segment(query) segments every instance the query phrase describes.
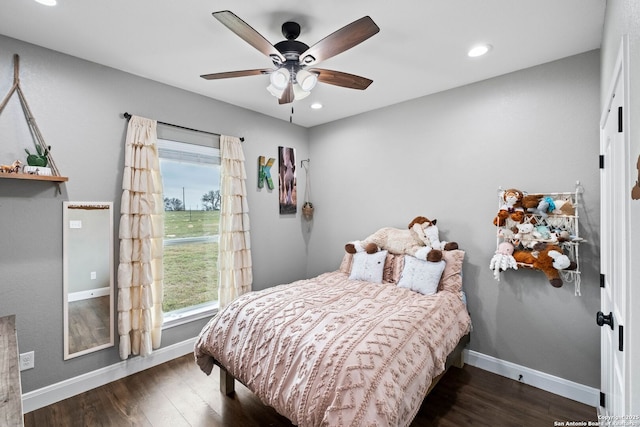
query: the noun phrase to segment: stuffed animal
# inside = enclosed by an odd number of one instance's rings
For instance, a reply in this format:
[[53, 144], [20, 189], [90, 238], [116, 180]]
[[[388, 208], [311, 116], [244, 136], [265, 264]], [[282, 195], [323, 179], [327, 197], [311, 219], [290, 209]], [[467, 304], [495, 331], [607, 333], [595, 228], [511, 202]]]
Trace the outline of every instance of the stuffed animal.
[[513, 256], [514, 250], [514, 246], [509, 242], [503, 242], [498, 245], [498, 248], [495, 253], [490, 262], [489, 268], [494, 271], [494, 278], [498, 281], [500, 281], [500, 272], [507, 270], [509, 268], [518, 269], [517, 262]]
[[548, 226], [544, 225], [538, 225], [535, 227], [535, 231], [539, 234], [540, 238], [541, 239], [545, 240], [545, 241], [554, 243], [558, 242], [558, 236], [550, 230]]
[[513, 236], [515, 240], [517, 240], [522, 247], [530, 249], [534, 246], [541, 237], [534, 227], [532, 223], [525, 223], [516, 225], [518, 232]]
[[575, 215], [575, 208], [573, 204], [570, 200], [553, 200], [554, 208], [549, 211], [554, 215], [562, 215], [571, 216]]
[[517, 223], [521, 223], [524, 219], [524, 209], [522, 206], [523, 193], [519, 190], [515, 189], [508, 189], [501, 193], [502, 204], [497, 214], [492, 223], [497, 226], [505, 226], [507, 218], [510, 218]]
[[442, 258], [442, 250], [453, 250], [458, 248], [457, 242], [445, 242], [439, 240], [439, 232], [436, 225], [437, 219], [431, 220], [425, 217], [420, 216], [413, 219], [406, 230], [389, 227], [382, 228], [366, 238], [364, 241], [355, 241], [347, 243], [345, 247], [346, 252], [351, 253], [361, 252], [374, 253], [380, 250], [388, 250], [389, 253], [396, 254], [406, 254], [414, 256], [417, 258], [433, 262], [439, 262]]
[[563, 284], [559, 271], [562, 270], [576, 270], [577, 264], [564, 255], [561, 248], [555, 245], [550, 245], [546, 243], [539, 243], [534, 246], [534, 251], [526, 250], [518, 250], [513, 253], [513, 256], [517, 262], [522, 263], [524, 267], [536, 269], [542, 271], [546, 276], [553, 287], [561, 287]]
[[522, 199], [521, 203], [523, 208], [527, 211], [531, 209], [535, 209], [539, 204], [541, 200], [544, 196], [541, 194], [525, 194]]
[[537, 205], [526, 208], [527, 212], [539, 215], [543, 218], [546, 218], [550, 212], [552, 212], [555, 208], [554, 200], [548, 196], [541, 196], [538, 201]]
[[517, 230], [517, 228], [512, 229], [508, 228], [499, 228], [498, 231], [498, 237], [500, 237], [505, 241], [509, 241], [513, 240]]

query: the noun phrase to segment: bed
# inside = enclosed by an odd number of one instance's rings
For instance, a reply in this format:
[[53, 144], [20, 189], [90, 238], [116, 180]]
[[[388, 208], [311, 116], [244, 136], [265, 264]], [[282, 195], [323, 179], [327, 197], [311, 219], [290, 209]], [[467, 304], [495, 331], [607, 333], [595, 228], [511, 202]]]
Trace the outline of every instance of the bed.
[[[469, 340], [471, 324], [462, 289], [461, 271], [465, 251], [455, 250], [443, 252], [443, 261], [434, 272], [433, 263], [417, 268], [412, 257], [385, 253], [345, 255], [339, 269], [316, 277], [245, 294], [236, 299], [210, 320], [199, 335], [194, 351], [197, 364], [208, 375], [216, 364], [221, 367], [221, 391], [232, 392], [234, 378], [245, 385], [265, 403], [299, 426], [408, 426], [417, 413], [424, 398], [450, 365], [462, 366], [462, 349]], [[419, 288], [429, 281], [430, 294]]]

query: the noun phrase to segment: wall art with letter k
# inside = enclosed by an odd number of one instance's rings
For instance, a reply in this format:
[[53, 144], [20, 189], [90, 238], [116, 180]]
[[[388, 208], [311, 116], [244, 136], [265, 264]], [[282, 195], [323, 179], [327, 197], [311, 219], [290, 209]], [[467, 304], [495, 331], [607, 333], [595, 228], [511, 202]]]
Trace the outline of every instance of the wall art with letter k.
[[266, 181], [268, 189], [273, 190], [274, 186], [273, 181], [271, 175], [271, 168], [275, 161], [275, 158], [269, 158], [267, 162], [265, 156], [259, 156], [258, 161], [258, 188], [264, 188], [264, 182]]

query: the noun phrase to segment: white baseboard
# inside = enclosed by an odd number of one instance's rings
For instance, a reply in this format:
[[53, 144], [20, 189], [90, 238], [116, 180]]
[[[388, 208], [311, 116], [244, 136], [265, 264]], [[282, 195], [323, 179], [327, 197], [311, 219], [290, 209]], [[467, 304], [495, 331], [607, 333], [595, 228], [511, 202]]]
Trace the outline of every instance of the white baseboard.
[[599, 390], [555, 376], [538, 371], [471, 350], [464, 350], [464, 361], [468, 364], [511, 379], [525, 383], [532, 386], [597, 408], [599, 404]]
[[24, 413], [30, 412], [114, 381], [193, 352], [194, 347], [197, 337], [188, 340], [155, 350], [151, 355], [144, 357], [133, 357], [124, 361], [90, 372], [26, 393], [22, 395]]

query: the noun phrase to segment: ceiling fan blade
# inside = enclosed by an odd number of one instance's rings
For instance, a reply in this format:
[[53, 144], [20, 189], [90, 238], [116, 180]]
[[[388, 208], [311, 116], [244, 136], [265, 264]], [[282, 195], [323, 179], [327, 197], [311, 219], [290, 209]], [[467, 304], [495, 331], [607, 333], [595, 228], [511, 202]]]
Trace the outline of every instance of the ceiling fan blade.
[[338, 30], [323, 39], [311, 47], [300, 55], [300, 65], [311, 65], [327, 59], [339, 54], [359, 44], [379, 32], [379, 28], [369, 16], [365, 16]]
[[365, 90], [373, 81], [373, 80], [360, 76], [332, 70], [314, 68], [307, 71], [318, 74], [318, 81], [320, 82], [352, 89]]
[[294, 101], [294, 97], [293, 84], [290, 80], [282, 95], [279, 99], [279, 104], [286, 104], [290, 103]]
[[237, 35], [259, 51], [279, 63], [284, 63], [286, 59], [272, 44], [259, 33], [249, 25], [233, 13], [230, 11], [226, 10], [224, 11], [214, 12], [213, 16]]
[[231, 78], [249, 76], [267, 74], [273, 72], [273, 69], [254, 69], [250, 70], [246, 70], [227, 72], [216, 73], [201, 75], [202, 78], [209, 80]]

